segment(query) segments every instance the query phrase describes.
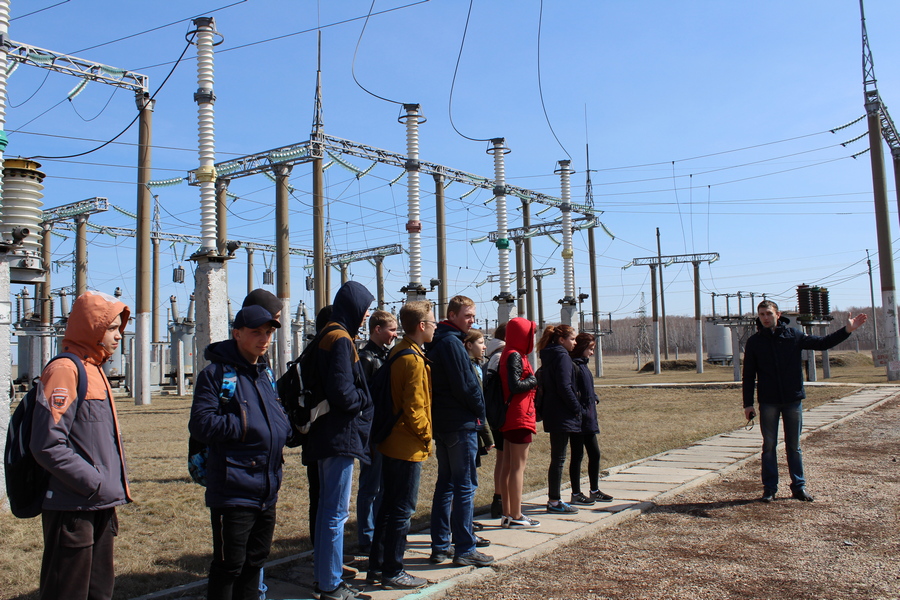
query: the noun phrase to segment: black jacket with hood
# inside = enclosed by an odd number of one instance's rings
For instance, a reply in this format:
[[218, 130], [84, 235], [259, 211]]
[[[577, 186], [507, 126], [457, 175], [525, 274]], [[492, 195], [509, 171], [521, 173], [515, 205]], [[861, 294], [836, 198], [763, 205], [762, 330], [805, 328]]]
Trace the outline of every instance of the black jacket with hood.
[[317, 419], [312, 425], [304, 453], [304, 462], [316, 461], [336, 456], [353, 457], [368, 465], [370, 461], [368, 447], [373, 414], [373, 404], [369, 394], [364, 372], [353, 340], [374, 297], [362, 284], [350, 280], [342, 286], [335, 296], [331, 318], [324, 328], [338, 326], [322, 337], [317, 348], [316, 364], [319, 381], [324, 382], [325, 397], [329, 403], [329, 412]]
[[761, 404], [783, 404], [797, 402], [805, 398], [802, 367], [802, 350], [827, 350], [848, 339], [850, 334], [845, 327], [824, 337], [808, 335], [797, 329], [788, 327], [789, 319], [781, 316], [775, 329], [766, 329], [757, 318], [757, 332], [748, 339], [745, 347], [742, 383], [744, 407], [752, 407], [754, 403], [754, 392], [758, 386], [758, 399]]
[[434, 432], [449, 432], [481, 429], [486, 422], [483, 392], [464, 345], [465, 333], [448, 321], [442, 321], [437, 326], [432, 342], [427, 345], [426, 355], [432, 362], [431, 370], [432, 380], [432, 419]]

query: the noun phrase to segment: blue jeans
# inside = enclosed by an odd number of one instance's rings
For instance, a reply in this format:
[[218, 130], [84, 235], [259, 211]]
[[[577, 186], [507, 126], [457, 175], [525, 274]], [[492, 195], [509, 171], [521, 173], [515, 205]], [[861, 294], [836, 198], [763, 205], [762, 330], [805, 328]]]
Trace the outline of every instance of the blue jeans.
[[759, 411], [760, 425], [763, 437], [762, 464], [761, 470], [764, 489], [774, 493], [778, 487], [778, 469], [776, 447], [778, 443], [779, 417], [784, 422], [784, 437], [787, 460], [791, 481], [790, 487], [794, 491], [805, 488], [806, 482], [804, 474], [800, 444], [800, 435], [802, 428], [802, 402], [798, 401], [790, 404], [759, 404]]
[[475, 493], [478, 486], [476, 464], [478, 442], [476, 430], [464, 430], [452, 432], [435, 432], [434, 436], [438, 467], [438, 472], [433, 499], [431, 517], [431, 535], [432, 551], [448, 551], [451, 541], [451, 533], [456, 556], [467, 554], [475, 549], [475, 539], [472, 525]]
[[266, 510], [234, 507], [230, 508], [210, 508], [213, 538], [213, 560], [210, 566], [207, 595], [210, 600], [258, 600], [260, 593], [260, 575], [262, 567], [269, 554], [276, 522], [276, 508], [273, 506]]
[[349, 508], [354, 462], [352, 457], [337, 456], [324, 459], [318, 461], [320, 485], [314, 551], [314, 575], [320, 589], [326, 591], [334, 590], [340, 585], [343, 566], [344, 527], [349, 515]]
[[378, 513], [382, 500], [382, 454], [373, 448], [371, 452], [371, 461], [369, 465], [361, 464], [359, 474], [359, 484], [357, 496], [357, 520], [359, 548], [367, 553], [371, 547], [375, 525], [375, 517]]
[[402, 460], [383, 455], [382, 466], [383, 496], [381, 506], [377, 514], [369, 564], [370, 571], [382, 571], [384, 577], [394, 577], [403, 570], [403, 557], [405, 552], [411, 516], [415, 513], [418, 495], [422, 463]]

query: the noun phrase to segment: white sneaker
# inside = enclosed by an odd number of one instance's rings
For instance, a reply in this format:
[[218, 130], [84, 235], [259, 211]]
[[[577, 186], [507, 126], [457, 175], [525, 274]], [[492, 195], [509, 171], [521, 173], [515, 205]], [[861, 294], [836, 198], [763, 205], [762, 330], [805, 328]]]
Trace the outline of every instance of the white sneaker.
[[505, 527], [511, 529], [531, 529], [540, 527], [540, 522], [524, 515], [518, 519], [508, 518]]

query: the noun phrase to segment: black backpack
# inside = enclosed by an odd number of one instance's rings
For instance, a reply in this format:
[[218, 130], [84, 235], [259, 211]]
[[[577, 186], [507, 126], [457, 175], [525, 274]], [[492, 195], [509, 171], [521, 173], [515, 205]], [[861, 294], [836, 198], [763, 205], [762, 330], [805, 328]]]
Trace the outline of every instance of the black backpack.
[[500, 430], [505, 422], [508, 404], [503, 392], [501, 379], [498, 370], [490, 369], [485, 371], [483, 388], [487, 421], [491, 429]]
[[[50, 474], [36, 462], [30, 448], [33, 417], [39, 394], [43, 394], [43, 386], [38, 378], [19, 404], [10, 419], [8, 430], [4, 457], [6, 486], [7, 495], [12, 513], [19, 518], [33, 518], [41, 513], [43, 500], [48, 489]], [[64, 357], [73, 361], [78, 369], [78, 383], [76, 413], [87, 392], [87, 376], [81, 359], [75, 354], [64, 352], [53, 358], [50, 362]]]
[[411, 349], [407, 348], [399, 351], [391, 356], [374, 374], [372, 380], [368, 386], [373, 403], [373, 418], [369, 440], [370, 446], [374, 447], [388, 438], [401, 413], [395, 413], [393, 407], [393, 399], [391, 389], [391, 366], [397, 358], [416, 353]]
[[318, 344], [325, 334], [341, 327], [334, 325], [321, 330], [309, 343], [297, 359], [288, 363], [285, 372], [276, 382], [278, 394], [292, 427], [292, 433], [285, 445], [292, 448], [304, 444], [314, 421], [319, 417], [329, 412], [330, 406], [324, 394], [324, 384], [318, 381], [316, 360]]

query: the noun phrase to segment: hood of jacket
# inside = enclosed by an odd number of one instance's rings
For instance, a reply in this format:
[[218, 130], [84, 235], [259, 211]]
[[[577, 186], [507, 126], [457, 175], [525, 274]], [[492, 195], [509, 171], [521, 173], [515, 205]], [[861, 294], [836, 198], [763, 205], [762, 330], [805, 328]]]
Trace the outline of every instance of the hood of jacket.
[[502, 350], [505, 345], [505, 340], [501, 340], [496, 338], [491, 338], [486, 345], [486, 349], [485, 354], [488, 358], [495, 354], [498, 350]]
[[517, 317], [510, 320], [507, 325], [506, 340], [506, 345], [504, 353], [508, 350], [513, 350], [524, 356], [526, 356], [532, 352], [534, 348], [534, 340], [536, 328], [536, 324], [528, 319]]
[[88, 291], [77, 298], [69, 315], [62, 350], [74, 353], [90, 363], [100, 365], [112, 356], [112, 352], [102, 345], [103, 338], [109, 325], [117, 316], [121, 315], [120, 331], [123, 335], [130, 317], [130, 310], [125, 304], [114, 297], [104, 293], [95, 291]]
[[[780, 327], [787, 327], [790, 323], [790, 319], [784, 316], [780, 316], [778, 320], [776, 327], [776, 329]], [[762, 323], [759, 318], [757, 316], [756, 321], [757, 332], [763, 332], [767, 329], [762, 325]]]
[[336, 293], [333, 304], [333, 310], [330, 318], [330, 322], [336, 322], [343, 326], [353, 337], [360, 327], [364, 316], [369, 307], [374, 300], [374, 296], [360, 283], [353, 281], [347, 281]]

